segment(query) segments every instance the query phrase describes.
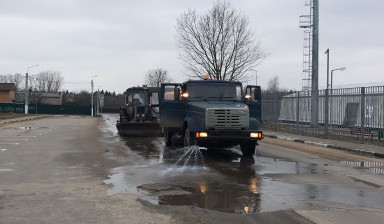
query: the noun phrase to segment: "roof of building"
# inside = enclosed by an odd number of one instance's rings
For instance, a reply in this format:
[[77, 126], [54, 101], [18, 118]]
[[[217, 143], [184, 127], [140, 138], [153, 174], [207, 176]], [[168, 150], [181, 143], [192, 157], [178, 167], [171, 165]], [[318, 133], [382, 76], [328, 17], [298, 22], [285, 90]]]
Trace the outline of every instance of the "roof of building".
[[8, 91], [15, 90], [15, 83], [0, 83], [0, 91]]

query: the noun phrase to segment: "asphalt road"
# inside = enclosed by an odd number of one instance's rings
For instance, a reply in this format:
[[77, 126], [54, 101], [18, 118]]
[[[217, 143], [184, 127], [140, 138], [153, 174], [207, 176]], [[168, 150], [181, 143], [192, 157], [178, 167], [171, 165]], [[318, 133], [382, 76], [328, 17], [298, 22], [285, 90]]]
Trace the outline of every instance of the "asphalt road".
[[162, 138], [123, 138], [118, 136], [115, 126], [117, 116], [105, 114], [103, 118], [77, 117], [57, 117], [18, 123], [0, 127], [0, 223], [365, 223], [382, 223], [384, 219], [384, 191], [383, 160], [356, 155], [340, 151], [273, 139], [264, 139], [257, 150], [257, 154], [252, 158], [243, 158], [239, 149], [235, 148], [212, 152], [194, 147], [187, 148], [165, 147]]

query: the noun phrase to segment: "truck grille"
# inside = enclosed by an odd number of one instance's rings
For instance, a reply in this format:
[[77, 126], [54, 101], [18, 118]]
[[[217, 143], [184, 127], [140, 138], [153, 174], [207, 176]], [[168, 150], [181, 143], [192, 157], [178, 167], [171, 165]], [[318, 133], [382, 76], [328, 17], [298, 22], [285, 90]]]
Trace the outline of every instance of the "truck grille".
[[248, 129], [249, 127], [249, 110], [244, 108], [209, 108], [206, 112], [206, 128], [208, 129], [212, 128], [217, 129]]

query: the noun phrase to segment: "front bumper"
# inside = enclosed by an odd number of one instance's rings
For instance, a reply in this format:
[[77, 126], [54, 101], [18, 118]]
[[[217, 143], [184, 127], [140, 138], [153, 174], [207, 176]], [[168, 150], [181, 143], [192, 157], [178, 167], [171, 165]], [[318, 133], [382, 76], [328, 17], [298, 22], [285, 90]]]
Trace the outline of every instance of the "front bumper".
[[[194, 132], [193, 135], [195, 140], [202, 141], [216, 140], [225, 141], [254, 141], [261, 140], [263, 137], [262, 131], [239, 130], [228, 131], [226, 130], [209, 130], [207, 131], [202, 131]], [[205, 137], [201, 137], [203, 136], [199, 133], [205, 133], [208, 135]], [[253, 135], [258, 137], [251, 137], [251, 133], [256, 133]]]

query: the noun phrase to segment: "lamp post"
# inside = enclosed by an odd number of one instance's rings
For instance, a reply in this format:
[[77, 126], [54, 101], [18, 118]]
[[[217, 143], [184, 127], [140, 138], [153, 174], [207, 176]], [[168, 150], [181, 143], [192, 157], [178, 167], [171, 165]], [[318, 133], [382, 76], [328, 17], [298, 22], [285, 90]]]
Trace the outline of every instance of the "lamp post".
[[26, 75], [25, 86], [25, 114], [28, 114], [28, 73], [30, 68], [31, 70], [31, 68], [39, 66], [40, 65], [32, 65], [34, 66], [29, 66], [27, 69]]
[[93, 89], [94, 85], [93, 78], [97, 77], [99, 75], [94, 75], [93, 77], [92, 75], [91, 84], [91, 115], [93, 118], [94, 114], [93, 110], [94, 104], [93, 93]]
[[257, 70], [251, 69], [250, 70], [250, 71], [254, 71], [255, 73], [255, 75], [256, 87], [258, 83], [258, 74]]
[[328, 138], [329, 120], [329, 86], [329, 49], [327, 49], [325, 53], [326, 55], [327, 53], [327, 84], [325, 96], [325, 119], [324, 123], [325, 129], [325, 138]]
[[330, 116], [331, 126], [332, 128], [332, 123], [333, 123], [332, 119], [333, 103], [333, 72], [336, 71], [343, 71], [347, 69], [344, 67], [338, 67], [340, 68], [332, 69], [331, 72], [331, 89], [330, 87], [331, 91], [331, 105], [330, 112], [331, 110]]
[[96, 116], [99, 116], [100, 112], [99, 114], [101, 108], [100, 95], [100, 91], [99, 89], [103, 87], [101, 85], [96, 88], [98, 88], [96, 96]]
[[258, 85], [258, 75], [257, 70], [254, 70], [255, 72], [256, 86]]

